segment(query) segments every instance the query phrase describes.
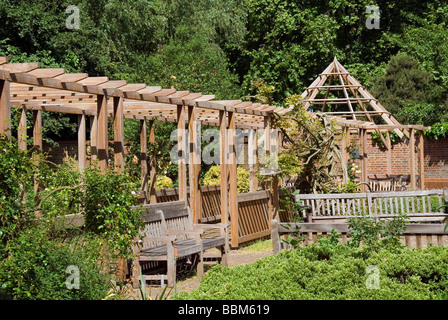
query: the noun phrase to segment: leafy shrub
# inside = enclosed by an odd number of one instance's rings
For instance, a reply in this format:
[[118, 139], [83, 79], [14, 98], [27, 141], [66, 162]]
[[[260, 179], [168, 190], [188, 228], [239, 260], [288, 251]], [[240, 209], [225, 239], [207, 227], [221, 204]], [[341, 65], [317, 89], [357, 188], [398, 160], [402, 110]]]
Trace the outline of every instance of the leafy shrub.
[[[244, 193], [249, 192], [250, 188], [249, 187], [249, 171], [241, 167], [237, 167], [237, 189], [238, 193]], [[220, 165], [216, 165], [211, 167], [210, 167], [209, 171], [204, 175], [203, 185], [218, 185], [221, 183], [220, 178]]]
[[172, 179], [166, 176], [157, 176], [156, 181], [156, 187], [157, 189], [161, 189], [172, 188], [173, 187], [173, 183]]
[[407, 215], [405, 214], [401, 214], [388, 219], [380, 219], [369, 216], [359, 216], [348, 219], [349, 227], [352, 231], [351, 235], [351, 239], [349, 243], [351, 246], [358, 247], [363, 243], [372, 247], [373, 248], [377, 248], [383, 245], [392, 246], [396, 246], [400, 244], [400, 238], [399, 238], [406, 229]]
[[[17, 141], [9, 142], [0, 137], [0, 248], [6, 245], [6, 243], [17, 236], [23, 228], [25, 228], [34, 216], [33, 209], [34, 200], [32, 196], [26, 196], [33, 188], [33, 180], [31, 179], [36, 171], [36, 166], [32, 160], [28, 151], [24, 151], [18, 150]], [[2, 254], [0, 250], [0, 259], [2, 258]]]
[[[77, 239], [77, 243], [84, 243], [84, 245], [76, 245], [72, 243], [62, 243], [56, 239], [51, 240], [41, 225], [27, 230], [7, 245], [7, 259], [0, 261], [0, 299], [39, 300], [96, 300], [105, 297], [112, 286], [111, 277], [104, 269], [104, 265], [99, 260], [105, 255], [101, 241], [86, 234]], [[66, 272], [68, 266], [76, 266], [79, 270], [79, 288], [68, 289], [65, 282], [71, 283], [68, 278], [71, 274]]]
[[[336, 234], [332, 238], [320, 239], [319, 243], [293, 250], [286, 250], [276, 255], [263, 258], [250, 265], [242, 265], [230, 268], [219, 265], [212, 268], [196, 290], [189, 294], [182, 292], [175, 299], [234, 300], [285, 300], [308, 299], [323, 300], [335, 299], [398, 300], [446, 299], [448, 295], [446, 291], [448, 283], [448, 247], [430, 247], [426, 249], [409, 249], [405, 247], [399, 247], [393, 252], [383, 248], [373, 252], [369, 246], [358, 248], [336, 243]], [[366, 284], [370, 275], [367, 271], [368, 266], [376, 266], [379, 271], [379, 289], [367, 289]]]

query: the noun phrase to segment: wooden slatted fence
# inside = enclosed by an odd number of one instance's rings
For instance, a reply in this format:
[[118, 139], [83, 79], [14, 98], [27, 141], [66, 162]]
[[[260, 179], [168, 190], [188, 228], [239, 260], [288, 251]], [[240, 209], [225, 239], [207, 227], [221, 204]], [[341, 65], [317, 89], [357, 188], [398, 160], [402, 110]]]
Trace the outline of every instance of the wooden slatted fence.
[[[238, 237], [238, 243], [242, 243], [271, 235], [270, 234], [269, 211], [270, 192], [267, 190], [253, 192], [240, 194], [237, 195], [238, 207], [238, 235], [230, 235]], [[202, 214], [201, 223], [212, 223], [221, 222], [221, 216], [220, 207], [221, 203], [220, 192], [220, 184], [213, 186], [201, 186], [202, 208]], [[156, 190], [157, 202], [164, 202], [178, 201], [179, 197], [179, 193], [177, 188]], [[189, 187], [186, 192], [189, 193]]]

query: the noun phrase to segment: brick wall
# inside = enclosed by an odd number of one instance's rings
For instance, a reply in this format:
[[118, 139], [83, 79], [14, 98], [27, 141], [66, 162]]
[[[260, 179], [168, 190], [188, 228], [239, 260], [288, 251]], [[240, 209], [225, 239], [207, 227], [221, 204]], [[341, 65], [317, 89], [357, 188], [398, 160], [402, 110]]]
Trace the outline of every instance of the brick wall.
[[[434, 140], [430, 140], [424, 139], [424, 166], [425, 180], [430, 188], [433, 183], [435, 187], [448, 186], [448, 139]], [[372, 139], [370, 133], [367, 139], [368, 143], [367, 147], [368, 161], [368, 175], [378, 174], [382, 175], [387, 173], [387, 155], [386, 148], [382, 146], [380, 142]], [[392, 144], [392, 160], [391, 162], [393, 175], [410, 175], [410, 156], [409, 145], [404, 142], [401, 142]], [[418, 134], [416, 136], [416, 146], [415, 169], [416, 175], [420, 174]], [[356, 141], [359, 137], [351, 135], [352, 139]], [[361, 162], [356, 161], [358, 165]]]

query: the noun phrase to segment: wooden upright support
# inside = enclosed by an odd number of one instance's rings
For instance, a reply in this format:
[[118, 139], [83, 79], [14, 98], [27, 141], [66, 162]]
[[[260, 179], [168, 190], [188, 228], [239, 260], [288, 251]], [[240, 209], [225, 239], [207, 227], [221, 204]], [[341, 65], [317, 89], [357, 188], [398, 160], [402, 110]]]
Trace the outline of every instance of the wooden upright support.
[[227, 162], [228, 152], [227, 129], [227, 120], [226, 111], [220, 109], [219, 114], [220, 136], [220, 182], [221, 210], [221, 223], [228, 223], [229, 214], [228, 212], [229, 208], [228, 185], [227, 181], [228, 171]]
[[[39, 110], [33, 110], [33, 143], [34, 155], [33, 153], [35, 163], [38, 164], [40, 159], [39, 158], [39, 154], [42, 150], [43, 146], [42, 141], [42, 112]], [[44, 187], [40, 184], [39, 184], [35, 176], [34, 181], [35, 204], [37, 208], [40, 203], [40, 199], [37, 193]], [[40, 212], [35, 212], [36, 216], [39, 216]]]
[[34, 110], [33, 113], [33, 145], [35, 150], [37, 151], [41, 151], [43, 147], [42, 140], [42, 112], [39, 110]]
[[4, 80], [0, 80], [0, 135], [5, 134], [9, 138], [12, 136], [10, 131], [11, 127], [11, 120], [10, 97], [10, 85], [9, 81]]
[[[345, 127], [342, 127], [341, 142], [341, 148], [342, 162], [342, 167], [346, 170], [348, 162], [347, 145], [347, 137], [349, 134], [349, 128]], [[348, 183], [348, 178], [344, 171], [343, 176], [343, 183], [346, 184]]]
[[190, 206], [192, 214], [193, 223], [197, 223], [200, 222], [202, 213], [201, 206], [200, 172], [201, 157], [200, 150], [201, 145], [200, 134], [200, 129], [199, 124], [196, 119], [196, 110], [194, 106], [188, 106], [188, 118], [189, 138], [190, 148], [189, 171], [190, 199]]
[[22, 107], [19, 111], [21, 115], [20, 117], [18, 129], [18, 144], [19, 150], [26, 150], [27, 148], [27, 125], [26, 112], [26, 108], [27, 107], [23, 106]]
[[105, 95], [97, 95], [97, 106], [98, 128], [97, 137], [98, 159], [98, 163], [100, 168], [103, 172], [107, 170], [108, 166], [108, 121], [107, 98]]
[[424, 168], [425, 168], [424, 161], [424, 138], [423, 131], [420, 131], [419, 136], [419, 158], [420, 170], [420, 189], [423, 190], [425, 189], [425, 185]]
[[186, 138], [185, 121], [185, 105], [177, 105], [177, 115], [178, 153], [179, 160], [178, 163], [178, 170], [179, 200], [187, 201], [187, 174], [186, 161], [187, 153], [186, 142], [187, 136]]
[[237, 172], [236, 149], [235, 122], [235, 116], [234, 112], [228, 112], [228, 137], [229, 159], [228, 169], [230, 174], [229, 189], [229, 206], [231, 226], [231, 247], [238, 247], [239, 242], [238, 225], [238, 213], [237, 190]]
[[118, 173], [122, 173], [124, 170], [124, 128], [123, 105], [123, 97], [113, 97], [113, 103], [114, 135], [114, 163], [115, 169]]
[[364, 192], [368, 189], [366, 185], [364, 184], [369, 182], [368, 181], [368, 169], [367, 148], [367, 130], [365, 129], [360, 129], [360, 136], [361, 154], [362, 158], [361, 167], [361, 183], [365, 183], [361, 186], [361, 191]]
[[147, 153], [148, 149], [147, 140], [147, 133], [146, 120], [140, 120], [140, 136], [141, 158], [141, 188], [144, 193], [145, 197], [145, 202], [147, 202], [148, 198], [147, 194], [148, 192], [148, 160]]
[[410, 130], [409, 144], [410, 160], [410, 171], [411, 189], [414, 190], [416, 189], [416, 182], [415, 153], [415, 131], [412, 127]]
[[257, 130], [255, 129], [249, 129], [248, 146], [248, 150], [249, 172], [249, 184], [250, 192], [254, 192], [258, 190], [258, 181], [257, 177], [256, 166], [258, 159], [258, 143]]
[[386, 134], [386, 139], [387, 157], [387, 174], [392, 174], [392, 144], [390, 135], [390, 131], [387, 131]]
[[79, 171], [83, 171], [86, 167], [86, 118], [85, 114], [80, 114], [82, 115], [78, 115], [78, 167]]
[[[149, 195], [150, 203], [152, 204], [157, 202], [156, 193], [156, 186], [157, 172], [156, 168], [157, 164], [156, 159], [156, 152], [154, 148], [152, 148], [153, 151], [151, 152], [150, 159], [150, 175], [149, 179], [150, 183], [149, 190]], [[149, 141], [152, 146], [154, 146], [155, 142], [155, 124], [154, 120], [150, 120], [149, 123]]]
[[90, 116], [90, 145], [91, 163], [95, 162], [97, 160], [98, 154], [98, 147], [97, 149], [98, 141], [98, 119], [97, 115], [93, 115], [95, 116]]

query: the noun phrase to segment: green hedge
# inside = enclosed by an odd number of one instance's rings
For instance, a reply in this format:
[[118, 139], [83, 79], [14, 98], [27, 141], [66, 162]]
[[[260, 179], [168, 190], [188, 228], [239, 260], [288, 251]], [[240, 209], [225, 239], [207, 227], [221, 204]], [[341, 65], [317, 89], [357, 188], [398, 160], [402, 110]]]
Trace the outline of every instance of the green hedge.
[[[322, 239], [318, 243], [296, 250], [286, 250], [277, 255], [263, 258], [251, 265], [243, 265], [230, 268], [219, 265], [211, 269], [201, 283], [200, 287], [190, 294], [180, 293], [176, 299], [188, 299], [253, 300], [257, 299], [266, 300], [324, 299], [399, 300], [448, 299], [448, 249], [441, 247], [430, 247], [426, 249], [410, 249], [402, 247], [389, 249], [383, 248], [376, 252], [367, 246], [360, 248], [354, 248], [344, 245], [332, 245], [328, 239]], [[369, 266], [376, 266], [379, 271], [379, 289], [368, 289], [366, 282], [373, 275], [367, 271]]]

